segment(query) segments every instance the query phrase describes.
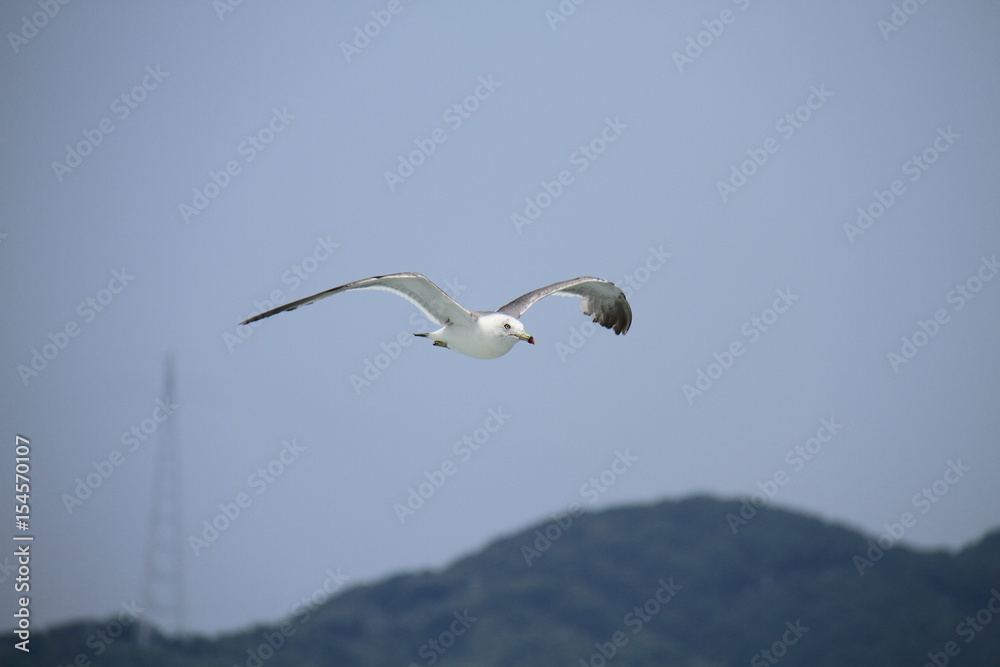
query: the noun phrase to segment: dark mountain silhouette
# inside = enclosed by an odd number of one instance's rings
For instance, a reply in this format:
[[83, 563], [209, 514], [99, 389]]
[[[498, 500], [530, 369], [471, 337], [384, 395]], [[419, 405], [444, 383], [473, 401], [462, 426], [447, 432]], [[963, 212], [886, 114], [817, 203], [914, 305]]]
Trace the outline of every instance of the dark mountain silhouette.
[[[109, 645], [92, 639], [114, 619], [69, 624], [32, 636], [31, 664], [70, 665], [82, 655], [94, 665], [154, 667], [180, 665], [314, 666], [387, 665], [590, 665], [684, 665], [704, 667], [738, 665], [878, 666], [897, 665], [1000, 665], [1000, 530], [957, 553], [915, 551], [896, 543], [903, 526], [888, 526], [882, 535], [870, 536], [793, 512], [701, 497], [649, 505], [562, 515], [500, 540], [440, 571], [406, 574], [346, 590], [312, 611], [305, 609], [283, 622], [214, 638], [169, 639], [157, 636], [150, 648], [138, 648], [134, 623]], [[16, 639], [7, 634], [4, 652]]]

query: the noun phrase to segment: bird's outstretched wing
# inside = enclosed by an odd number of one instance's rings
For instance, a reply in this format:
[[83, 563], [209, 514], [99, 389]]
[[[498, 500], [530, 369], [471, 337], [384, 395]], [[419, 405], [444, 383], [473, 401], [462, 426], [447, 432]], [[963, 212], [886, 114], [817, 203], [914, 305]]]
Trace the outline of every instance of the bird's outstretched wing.
[[384, 290], [405, 298], [416, 306], [430, 319], [440, 324], [472, 322], [476, 319], [474, 315], [455, 301], [422, 274], [409, 272], [367, 278], [349, 283], [291, 302], [250, 318], [240, 324], [245, 325], [281, 312], [295, 309], [341, 292], [363, 289]]
[[631, 325], [632, 317], [631, 308], [622, 290], [611, 282], [593, 277], [586, 276], [555, 283], [535, 290], [521, 296], [498, 309], [499, 312], [518, 318], [537, 301], [549, 295], [577, 296], [582, 298], [581, 307], [584, 313], [593, 317], [593, 321], [620, 334], [626, 333]]

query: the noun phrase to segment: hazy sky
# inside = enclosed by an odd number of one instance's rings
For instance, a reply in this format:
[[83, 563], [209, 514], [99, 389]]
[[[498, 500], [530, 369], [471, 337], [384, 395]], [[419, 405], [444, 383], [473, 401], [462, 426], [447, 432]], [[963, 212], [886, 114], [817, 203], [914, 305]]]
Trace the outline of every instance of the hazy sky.
[[[15, 433], [31, 439], [32, 611], [37, 628], [78, 617], [110, 614], [140, 595], [152, 496], [154, 448], [170, 432], [181, 447], [187, 630], [212, 633], [285, 616], [335, 572], [357, 585], [403, 570], [442, 566], [498, 537], [581, 503], [587, 510], [706, 493], [767, 500], [878, 534], [910, 512], [905, 543], [960, 548], [999, 523], [999, 205], [1000, 5], [980, 2], [555, 2], [177, 3], [49, 3], [20, 0], [3, 4], [0, 260], [2, 281], [3, 495], [12, 504]], [[378, 292], [351, 293], [241, 329], [235, 324], [261, 309], [368, 275], [421, 271], [473, 309], [492, 309], [535, 287], [579, 275], [606, 277], [627, 289], [635, 320], [627, 337], [595, 330], [568, 298], [543, 300], [522, 318], [537, 341], [492, 362], [469, 359], [408, 335], [431, 329], [406, 301]], [[176, 390], [161, 396], [166, 352], [176, 358]], [[15, 604], [8, 557], [1, 558], [5, 610]]]

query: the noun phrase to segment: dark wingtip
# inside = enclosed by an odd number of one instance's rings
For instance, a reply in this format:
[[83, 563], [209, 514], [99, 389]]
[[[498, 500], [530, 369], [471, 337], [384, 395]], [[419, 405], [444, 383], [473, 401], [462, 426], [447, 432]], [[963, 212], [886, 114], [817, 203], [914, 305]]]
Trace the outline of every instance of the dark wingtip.
[[594, 309], [593, 313], [585, 311], [587, 315], [592, 315], [593, 321], [598, 324], [613, 331], [617, 335], [624, 335], [630, 328], [632, 321], [632, 311], [625, 296], [620, 295], [614, 307], [601, 309]]

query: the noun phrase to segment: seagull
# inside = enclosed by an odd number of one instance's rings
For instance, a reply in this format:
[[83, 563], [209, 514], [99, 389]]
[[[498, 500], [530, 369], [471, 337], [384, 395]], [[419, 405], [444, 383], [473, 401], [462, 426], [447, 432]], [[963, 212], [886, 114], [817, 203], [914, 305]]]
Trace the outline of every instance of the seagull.
[[323, 291], [256, 315], [240, 323], [246, 325], [285, 311], [290, 311], [336, 294], [353, 290], [384, 290], [407, 299], [429, 318], [443, 327], [434, 332], [413, 334], [431, 339], [434, 345], [446, 348], [477, 359], [493, 359], [504, 355], [519, 341], [535, 344], [535, 338], [527, 333], [518, 318], [537, 301], [549, 295], [581, 297], [581, 309], [597, 323], [619, 334], [625, 334], [631, 325], [632, 315], [630, 306], [622, 290], [611, 282], [597, 278], [585, 276], [559, 282], [529, 292], [494, 311], [471, 311], [459, 304], [421, 273], [405, 272], [362, 279]]

